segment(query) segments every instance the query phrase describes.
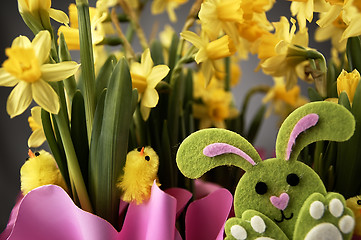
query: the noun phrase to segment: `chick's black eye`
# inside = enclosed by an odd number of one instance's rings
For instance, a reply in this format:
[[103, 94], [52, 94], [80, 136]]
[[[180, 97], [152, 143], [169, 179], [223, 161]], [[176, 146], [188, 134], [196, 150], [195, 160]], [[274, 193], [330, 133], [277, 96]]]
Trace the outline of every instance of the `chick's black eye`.
[[149, 161], [150, 159], [150, 157], [149, 156], [145, 156], [145, 160]]
[[266, 184], [267, 183], [262, 182], [258, 182], [255, 187], [256, 192], [261, 195], [265, 194], [267, 192], [268, 188]]
[[357, 204], [360, 205], [361, 205], [361, 200], [357, 200]]
[[287, 177], [287, 179], [286, 179], [288, 184], [292, 186], [294, 186], [298, 185], [300, 180], [298, 176], [296, 174], [292, 173], [293, 174], [289, 174]]
[[136, 151], [140, 152], [142, 148], [140, 147], [136, 149], [138, 150]]
[[39, 156], [41, 154], [39, 152], [35, 152], [35, 156]]

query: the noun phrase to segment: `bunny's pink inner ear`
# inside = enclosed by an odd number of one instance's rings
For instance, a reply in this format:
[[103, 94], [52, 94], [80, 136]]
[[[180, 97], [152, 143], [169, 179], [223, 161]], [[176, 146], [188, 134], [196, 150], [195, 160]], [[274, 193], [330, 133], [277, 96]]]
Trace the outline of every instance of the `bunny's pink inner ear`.
[[286, 154], [286, 160], [289, 160], [293, 145], [295, 144], [296, 138], [297, 138], [299, 134], [316, 125], [319, 119], [319, 117], [317, 114], [313, 113], [305, 116], [298, 121], [294, 127], [290, 135], [290, 137], [287, 145]]
[[203, 153], [205, 156], [212, 157], [218, 156], [224, 154], [230, 153], [235, 154], [243, 158], [253, 165], [256, 165], [255, 161], [248, 155], [244, 152], [238, 148], [233, 146], [226, 143], [214, 143], [207, 146], [203, 149]]

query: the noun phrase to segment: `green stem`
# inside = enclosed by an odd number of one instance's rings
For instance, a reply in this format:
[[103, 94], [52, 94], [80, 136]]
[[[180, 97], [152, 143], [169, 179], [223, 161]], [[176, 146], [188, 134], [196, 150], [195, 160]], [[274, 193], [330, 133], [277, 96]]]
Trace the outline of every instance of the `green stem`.
[[58, 125], [64, 148], [66, 156], [69, 172], [69, 176], [75, 187], [77, 195], [79, 199], [81, 207], [84, 211], [92, 212], [92, 209], [89, 198], [84, 181], [82, 175], [77, 158], [74, 147], [72, 142], [68, 124], [63, 114], [60, 111], [58, 115], [54, 115]]
[[231, 64], [230, 60], [231, 61], [230, 57], [226, 57], [225, 60], [225, 73], [226, 71], [225, 80], [225, 91], [227, 91], [227, 92], [231, 90], [230, 83], [231, 85]]
[[90, 144], [92, 128], [93, 121], [95, 109], [95, 77], [94, 64], [92, 43], [92, 39], [90, 22], [89, 9], [89, 5], [87, 0], [76, 0], [76, 3], [78, 11], [79, 33], [80, 49], [80, 56], [82, 64], [82, 79], [84, 87], [84, 95], [86, 118], [89, 145]]

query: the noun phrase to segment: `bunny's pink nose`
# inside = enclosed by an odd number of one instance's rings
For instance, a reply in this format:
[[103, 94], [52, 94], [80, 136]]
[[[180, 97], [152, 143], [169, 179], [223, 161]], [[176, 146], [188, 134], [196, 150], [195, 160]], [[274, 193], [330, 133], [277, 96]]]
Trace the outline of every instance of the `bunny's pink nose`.
[[289, 200], [289, 195], [286, 193], [282, 193], [279, 197], [273, 196], [270, 197], [270, 202], [271, 200], [272, 205], [278, 209], [283, 210], [287, 208]]

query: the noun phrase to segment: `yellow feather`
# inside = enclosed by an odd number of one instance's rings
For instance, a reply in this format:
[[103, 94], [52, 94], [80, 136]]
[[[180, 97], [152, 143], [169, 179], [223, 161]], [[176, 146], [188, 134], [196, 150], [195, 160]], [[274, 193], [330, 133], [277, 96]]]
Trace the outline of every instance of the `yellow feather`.
[[57, 185], [63, 187], [66, 191], [66, 185], [64, 180], [62, 176], [52, 155], [42, 149], [38, 154], [33, 155], [30, 150], [31, 155], [29, 153], [30, 158], [25, 162], [20, 171], [21, 185], [21, 189], [24, 195], [25, 195], [30, 191], [38, 187], [45, 185], [52, 184]]
[[150, 198], [151, 190], [154, 180], [157, 180], [157, 175], [159, 163], [159, 158], [155, 151], [150, 147], [146, 147], [143, 149], [136, 149], [128, 153], [124, 169], [124, 175], [120, 177], [117, 186], [123, 193], [122, 196], [123, 201], [129, 202], [133, 202], [135, 201], [138, 205]]

